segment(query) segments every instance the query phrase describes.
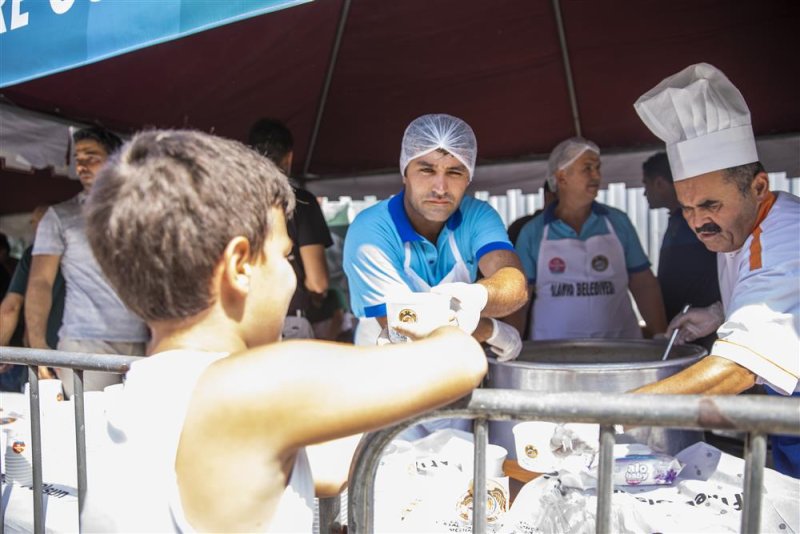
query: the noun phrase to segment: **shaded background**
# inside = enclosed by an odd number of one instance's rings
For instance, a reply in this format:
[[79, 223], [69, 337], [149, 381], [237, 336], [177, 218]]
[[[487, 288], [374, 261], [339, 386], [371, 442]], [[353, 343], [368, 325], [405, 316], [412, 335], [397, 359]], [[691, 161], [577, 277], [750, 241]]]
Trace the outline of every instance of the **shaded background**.
[[[542, 0], [321, 0], [260, 16], [0, 90], [3, 102], [60, 118], [100, 124], [127, 134], [144, 127], [191, 127], [244, 141], [251, 122], [262, 116], [282, 118], [296, 134], [294, 173], [315, 193], [359, 196], [386, 192], [372, 176], [384, 172], [398, 179], [399, 143], [406, 125], [418, 115], [433, 112], [451, 113], [465, 119], [477, 133], [481, 170], [476, 175], [474, 188], [496, 192], [515, 182], [530, 192], [541, 186], [543, 176], [522, 163], [540, 161], [557, 143], [579, 130], [611, 155], [655, 148], [660, 144], [639, 120], [631, 105], [645, 90], [691, 63], [706, 61], [722, 69], [742, 92], [751, 109], [756, 136], [776, 139], [785, 146], [773, 161], [792, 176], [800, 175], [800, 62], [796, 36], [800, 23], [800, 2], [793, 0], [560, 1]], [[21, 173], [2, 168], [0, 214], [27, 211], [40, 200], [54, 201], [69, 197], [79, 186], [45, 172]], [[616, 169], [614, 181], [638, 180], [636, 165]], [[572, 75], [576, 107], [571, 105], [567, 71]], [[564, 42], [560, 42], [558, 16], [562, 17]]]

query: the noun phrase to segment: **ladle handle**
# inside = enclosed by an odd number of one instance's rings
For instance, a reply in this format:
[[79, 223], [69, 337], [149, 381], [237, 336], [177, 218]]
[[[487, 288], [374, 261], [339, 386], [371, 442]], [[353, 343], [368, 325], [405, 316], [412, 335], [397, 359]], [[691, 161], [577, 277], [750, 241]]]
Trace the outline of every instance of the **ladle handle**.
[[[662, 357], [662, 361], [665, 361], [668, 357], [670, 351], [675, 341], [680, 330], [680, 328], [676, 328], [673, 332], [669, 340], [668, 344]], [[682, 309], [679, 315], [685, 314], [690, 308], [690, 304], [686, 304]]]

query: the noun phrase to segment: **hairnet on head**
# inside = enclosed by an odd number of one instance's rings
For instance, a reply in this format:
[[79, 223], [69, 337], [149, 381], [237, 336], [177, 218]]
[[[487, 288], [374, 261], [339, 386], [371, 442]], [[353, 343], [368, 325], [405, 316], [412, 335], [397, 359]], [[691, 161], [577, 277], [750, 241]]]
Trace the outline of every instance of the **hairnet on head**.
[[556, 173], [560, 170], [564, 169], [576, 161], [585, 151], [589, 150], [594, 152], [599, 156], [600, 152], [599, 147], [593, 142], [581, 137], [573, 137], [558, 144], [551, 153], [548, 160], [548, 169], [546, 179], [550, 187], [553, 192], [557, 191], [557, 186]]
[[477, 151], [477, 140], [471, 127], [461, 119], [447, 114], [428, 114], [417, 118], [409, 124], [405, 131], [402, 142], [400, 160], [401, 175], [405, 175], [406, 168], [411, 160], [425, 155], [438, 149], [443, 149], [452, 155], [468, 168], [470, 181], [473, 177]]

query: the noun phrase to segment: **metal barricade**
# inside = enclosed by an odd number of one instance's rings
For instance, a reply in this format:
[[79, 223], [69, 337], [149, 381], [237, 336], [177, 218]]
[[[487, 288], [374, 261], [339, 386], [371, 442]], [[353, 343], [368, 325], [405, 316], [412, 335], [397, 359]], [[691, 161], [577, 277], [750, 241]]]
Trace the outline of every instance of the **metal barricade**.
[[[474, 420], [474, 437], [475, 441], [473, 495], [486, 495], [485, 455], [488, 438], [487, 420], [539, 420], [556, 422], [593, 423], [600, 425], [596, 523], [596, 532], [611, 533], [611, 515], [614, 431], [614, 424], [696, 429], [733, 429], [749, 433], [745, 450], [744, 504], [742, 511], [741, 532], [758, 532], [760, 523], [763, 479], [766, 456], [766, 433], [800, 435], [800, 399], [757, 396], [645, 395], [584, 393], [548, 393], [494, 389], [478, 389], [470, 396], [446, 408], [407, 421], [403, 424], [373, 433], [363, 440], [353, 460], [349, 485], [348, 530], [357, 534], [374, 532], [374, 485], [382, 451], [395, 437], [408, 427], [427, 420], [456, 417]], [[486, 532], [486, 499], [474, 498], [473, 503], [473, 532]]]
[[[38, 366], [69, 368], [73, 370], [74, 391], [73, 395], [75, 415], [78, 495], [78, 513], [82, 510], [86, 492], [87, 481], [86, 474], [86, 448], [83, 385], [83, 371], [97, 371], [124, 374], [139, 357], [115, 355], [66, 352], [61, 351], [10, 347], [2, 346], [0, 350], [0, 363], [8, 363], [28, 366], [30, 397], [32, 463], [33, 485], [34, 533], [45, 533], [44, 516], [44, 500], [42, 475], [41, 438]], [[4, 529], [4, 521], [0, 521], [0, 534]]]
[[[756, 396], [641, 395], [585, 393], [560, 394], [492, 389], [478, 389], [470, 396], [449, 406], [372, 434], [360, 445], [353, 462], [349, 487], [348, 530], [357, 533], [374, 531], [373, 510], [374, 482], [382, 451], [403, 430], [420, 422], [446, 417], [474, 419], [475, 452], [474, 457], [474, 495], [482, 495], [486, 490], [485, 456], [488, 439], [488, 420], [537, 420], [567, 422], [595, 423], [600, 425], [600, 441], [598, 477], [597, 532], [610, 533], [614, 433], [613, 424], [700, 429], [738, 430], [748, 432], [745, 453], [744, 501], [741, 528], [742, 532], [756, 532], [760, 524], [761, 502], [767, 433], [800, 435], [800, 399]], [[24, 365], [29, 367], [34, 506], [34, 533], [44, 533], [40, 413], [37, 366], [70, 368], [74, 370], [74, 388], [79, 512], [83, 506], [86, 490], [86, 449], [83, 386], [83, 371], [97, 371], [124, 374], [139, 357], [68, 352], [10, 347], [0, 347], [0, 362]], [[484, 532], [486, 523], [486, 499], [474, 499], [473, 532]], [[335, 503], [333, 499], [324, 502], [320, 532], [328, 532], [335, 516]]]

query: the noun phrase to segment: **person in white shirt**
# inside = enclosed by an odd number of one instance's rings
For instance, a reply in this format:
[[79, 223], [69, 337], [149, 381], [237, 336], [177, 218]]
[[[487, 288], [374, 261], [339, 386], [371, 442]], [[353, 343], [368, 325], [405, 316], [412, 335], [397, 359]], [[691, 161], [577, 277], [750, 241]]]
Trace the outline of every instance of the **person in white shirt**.
[[[718, 337], [709, 356], [682, 372], [636, 391], [650, 393], [692, 393], [737, 394], [757, 383], [763, 383], [768, 394], [797, 396], [800, 389], [800, 219], [800, 198], [788, 193], [770, 191], [768, 176], [758, 159], [749, 110], [741, 94], [722, 72], [709, 64], [701, 63], [689, 67], [663, 81], [636, 101], [635, 108], [646, 125], [665, 142], [678, 198], [687, 222], [708, 249], [717, 253], [721, 301], [704, 308], [695, 308], [671, 320], [667, 335], [680, 328], [677, 343], [691, 341], [716, 331]], [[800, 478], [800, 437], [772, 436], [773, 459], [776, 470]]]
[[[303, 340], [277, 343], [296, 280], [288, 257], [293, 246], [286, 232], [286, 216], [292, 212], [294, 197], [288, 181], [274, 164], [237, 142], [189, 131], [151, 131], [138, 134], [104, 167], [87, 202], [88, 237], [99, 265], [124, 302], [147, 322], [153, 333], [150, 357], [133, 364], [119, 400], [109, 415], [108, 433], [114, 444], [91, 465], [82, 525], [86, 531], [311, 531], [314, 486], [320, 496], [333, 495], [342, 489], [351, 457], [324, 455], [326, 471], [317, 471], [314, 460], [325, 445], [313, 445], [390, 425], [461, 398], [479, 384], [487, 369], [485, 356], [476, 340], [454, 327], [444, 327], [413, 343], [371, 348]], [[312, 473], [330, 473], [334, 462], [342, 463], [341, 479], [312, 479]], [[429, 333], [405, 330], [404, 334], [417, 338]]]

